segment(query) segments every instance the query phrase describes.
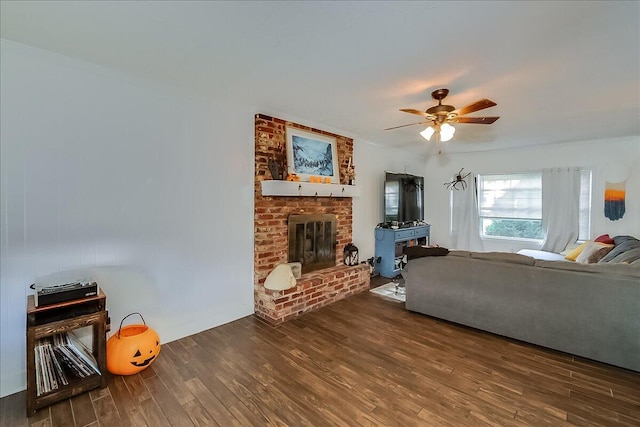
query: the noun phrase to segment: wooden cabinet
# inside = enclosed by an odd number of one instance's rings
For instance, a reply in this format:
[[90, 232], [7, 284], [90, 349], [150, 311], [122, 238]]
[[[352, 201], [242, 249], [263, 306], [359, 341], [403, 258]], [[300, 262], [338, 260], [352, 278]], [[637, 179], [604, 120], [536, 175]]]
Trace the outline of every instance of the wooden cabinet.
[[405, 246], [424, 245], [429, 245], [430, 229], [430, 224], [426, 224], [413, 227], [396, 229], [390, 228], [375, 228], [375, 271], [384, 277], [393, 278], [401, 273], [400, 261], [403, 256], [403, 250]]
[[[61, 400], [65, 399], [92, 389], [106, 386], [106, 333], [108, 329], [108, 318], [106, 308], [106, 295], [100, 290], [97, 296], [75, 300], [39, 307], [35, 307], [33, 294], [28, 297], [26, 342], [27, 390], [26, 397], [27, 416], [31, 416], [39, 409]], [[39, 339], [85, 327], [92, 327], [92, 341], [91, 350], [101, 374], [95, 374], [80, 378], [69, 379], [69, 384], [60, 386], [55, 390], [44, 393], [38, 394], [37, 390], [36, 359], [36, 352], [35, 348]]]

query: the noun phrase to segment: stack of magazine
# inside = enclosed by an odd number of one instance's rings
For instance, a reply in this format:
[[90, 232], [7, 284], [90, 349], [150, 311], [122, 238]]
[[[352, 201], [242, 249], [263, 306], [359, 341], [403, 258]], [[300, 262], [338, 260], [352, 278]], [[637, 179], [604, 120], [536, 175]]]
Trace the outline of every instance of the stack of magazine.
[[34, 350], [35, 354], [36, 387], [38, 396], [42, 394], [54, 391], [63, 386], [68, 385], [70, 380], [81, 378], [100, 373], [95, 359], [92, 353], [82, 342], [74, 332], [70, 331], [38, 339]]

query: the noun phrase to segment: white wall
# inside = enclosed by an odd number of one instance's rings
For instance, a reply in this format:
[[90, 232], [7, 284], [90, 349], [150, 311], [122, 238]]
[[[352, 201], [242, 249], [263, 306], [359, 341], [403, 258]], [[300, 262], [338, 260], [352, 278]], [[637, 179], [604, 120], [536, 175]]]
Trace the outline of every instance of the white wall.
[[216, 102], [167, 87], [141, 81], [116, 72], [40, 50], [1, 41], [1, 159], [0, 392], [2, 396], [25, 388], [25, 312], [28, 287], [39, 276], [70, 269], [93, 269], [107, 295], [107, 304], [114, 332], [124, 315], [139, 310], [165, 342], [253, 313], [253, 113], [253, 109]]
[[[443, 185], [464, 166], [464, 172], [487, 173], [514, 172], [538, 170], [551, 167], [581, 166], [593, 168], [592, 201], [592, 215], [591, 238], [607, 233], [612, 236], [626, 234], [640, 237], [640, 137], [631, 137], [609, 140], [566, 143], [560, 145], [477, 153], [455, 154], [445, 154], [430, 157], [424, 167], [425, 174], [428, 178], [425, 183], [426, 211], [426, 221], [431, 223], [432, 242], [450, 248], [449, 227], [449, 192]], [[618, 221], [611, 221], [604, 216], [604, 192], [605, 180], [616, 181], [627, 177], [626, 215]], [[521, 242], [514, 242], [502, 240], [485, 240], [484, 249], [488, 251], [516, 251], [526, 246]]]
[[[138, 310], [166, 342], [253, 313], [253, 133], [255, 108], [224, 104], [176, 89], [147, 82], [96, 66], [2, 40], [0, 55], [1, 114], [0, 121], [0, 396], [8, 395], [25, 387], [25, 311], [28, 286], [40, 276], [70, 270], [91, 271], [106, 291], [113, 333], [124, 316]], [[377, 146], [354, 137], [355, 180], [363, 195], [353, 200], [353, 239], [362, 260], [374, 256], [374, 227], [382, 220], [384, 170], [425, 175], [426, 220], [432, 224], [432, 242], [448, 246], [448, 193], [442, 184], [461, 167], [474, 172], [516, 171], [555, 166], [594, 166], [594, 235], [602, 233], [640, 235], [640, 146], [638, 138], [564, 145], [560, 147], [424, 158], [404, 151]], [[627, 189], [627, 213], [621, 221], [609, 222], [602, 214], [603, 176], [623, 162], [633, 171]], [[348, 136], [345, 132], [299, 118], [295, 121]]]
[[[65, 271], [63, 278], [77, 278], [88, 273], [94, 276], [106, 293], [113, 334], [125, 315], [139, 310], [149, 325], [158, 331], [164, 343], [253, 313], [253, 136], [255, 108], [224, 104], [177, 89], [144, 81], [88, 63], [2, 40], [0, 64], [1, 106], [0, 128], [1, 192], [0, 208], [1, 240], [0, 299], [0, 397], [25, 388], [25, 311], [29, 285], [43, 276]], [[424, 162], [409, 153], [377, 146], [355, 138], [354, 163], [362, 196], [354, 200], [354, 239], [363, 260], [374, 255], [373, 227], [382, 220], [384, 170], [420, 173]], [[297, 117], [291, 119], [346, 136], [344, 131]], [[286, 114], [273, 111], [274, 116], [288, 118]]]
[[[356, 179], [356, 185], [360, 187], [361, 197], [353, 199], [353, 240], [359, 251], [359, 260], [363, 261], [375, 255], [375, 249], [374, 230], [376, 225], [383, 221], [384, 199], [384, 187], [385, 171], [401, 172], [421, 175], [425, 172], [424, 167], [425, 159], [410, 152], [378, 146], [356, 138], [354, 142], [354, 152]], [[428, 200], [428, 195], [424, 198]]]

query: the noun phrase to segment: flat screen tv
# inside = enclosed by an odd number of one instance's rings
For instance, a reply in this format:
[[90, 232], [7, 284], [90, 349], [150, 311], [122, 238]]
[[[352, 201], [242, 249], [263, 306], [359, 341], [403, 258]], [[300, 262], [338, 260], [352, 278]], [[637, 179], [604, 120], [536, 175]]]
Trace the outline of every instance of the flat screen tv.
[[399, 225], [424, 220], [424, 181], [423, 177], [409, 174], [386, 172], [384, 187], [384, 222], [392, 222], [397, 221]]

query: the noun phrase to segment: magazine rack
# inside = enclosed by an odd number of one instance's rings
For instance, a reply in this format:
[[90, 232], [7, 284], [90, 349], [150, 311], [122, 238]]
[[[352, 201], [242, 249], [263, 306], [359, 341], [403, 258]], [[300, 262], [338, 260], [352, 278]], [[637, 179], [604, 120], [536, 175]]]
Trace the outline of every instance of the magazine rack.
[[[27, 343], [26, 356], [27, 378], [26, 406], [27, 416], [31, 416], [39, 409], [49, 405], [95, 388], [106, 387], [106, 333], [108, 329], [108, 320], [106, 308], [106, 296], [100, 288], [97, 296], [80, 299], [39, 307], [35, 307], [33, 294], [28, 296], [27, 304]], [[91, 326], [93, 331], [92, 344], [92, 353], [101, 374], [95, 374], [82, 378], [70, 379], [68, 385], [62, 385], [56, 389], [46, 393], [38, 394], [37, 390], [36, 357], [35, 348], [39, 339], [85, 327]]]

